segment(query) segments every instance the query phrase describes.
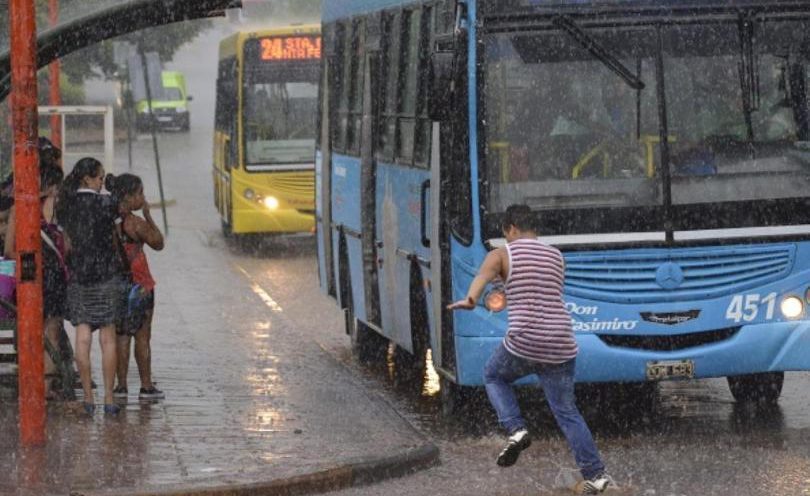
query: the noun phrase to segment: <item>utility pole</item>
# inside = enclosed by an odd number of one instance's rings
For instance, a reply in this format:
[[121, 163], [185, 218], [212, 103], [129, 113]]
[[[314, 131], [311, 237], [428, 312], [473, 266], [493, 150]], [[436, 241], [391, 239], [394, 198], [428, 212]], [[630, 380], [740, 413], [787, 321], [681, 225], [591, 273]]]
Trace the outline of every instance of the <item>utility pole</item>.
[[[55, 59], [50, 65], [49, 70], [49, 104], [55, 107], [61, 105], [60, 79], [61, 63], [59, 59]], [[50, 117], [51, 141], [58, 148], [63, 149], [62, 122], [63, 116], [56, 114]], [[59, 0], [49, 0], [49, 24], [51, 28], [55, 27], [58, 23], [59, 15]]]
[[149, 126], [152, 140], [157, 173], [163, 223], [164, 227], [164, 233], [167, 237], [169, 233], [169, 228], [167, 220], [166, 205], [163, 187], [158, 144], [156, 133], [156, 128], [157, 124], [154, 116], [152, 104], [152, 95], [150, 85], [150, 80], [143, 39], [138, 44], [138, 49], [143, 69], [143, 74], [149, 119]]
[[14, 189], [16, 224], [14, 234], [18, 253], [16, 262], [17, 280], [17, 321], [20, 441], [23, 446], [42, 445], [45, 441], [45, 387], [44, 383], [42, 266], [40, 228], [38, 133], [36, 61], [36, 27], [34, 1], [26, 0], [10, 0], [9, 6], [12, 102], [12, 115], [14, 142]]

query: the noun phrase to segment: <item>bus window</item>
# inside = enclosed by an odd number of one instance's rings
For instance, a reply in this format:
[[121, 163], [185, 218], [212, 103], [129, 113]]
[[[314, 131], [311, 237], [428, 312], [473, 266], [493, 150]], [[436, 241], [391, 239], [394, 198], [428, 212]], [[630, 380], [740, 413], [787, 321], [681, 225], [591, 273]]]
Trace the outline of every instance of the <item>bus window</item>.
[[382, 84], [384, 94], [382, 98], [383, 103], [381, 125], [379, 132], [378, 150], [382, 159], [393, 162], [397, 122], [397, 101], [399, 74], [399, 64], [401, 37], [400, 21], [402, 16], [398, 13], [394, 14], [385, 13], [383, 17], [383, 67], [387, 68], [386, 79]]
[[403, 19], [403, 40], [401, 48], [399, 88], [401, 96], [399, 100], [398, 137], [396, 144], [396, 156], [398, 160], [406, 164], [411, 164], [413, 160], [417, 91], [419, 67], [419, 51], [421, 27], [421, 10], [413, 10], [404, 12]]
[[741, 76], [740, 32], [737, 24], [669, 27], [665, 33], [665, 72], [670, 132], [677, 138], [672, 145], [673, 204], [767, 200], [805, 196], [809, 186], [805, 154], [796, 148], [795, 143], [808, 141], [806, 125], [807, 105], [806, 83], [807, 59], [807, 39], [796, 34], [806, 32], [804, 24], [792, 22], [770, 22], [756, 26], [753, 67], [757, 83], [751, 90], [749, 109], [747, 115]]
[[590, 33], [647, 84], [637, 92], [572, 38], [561, 32], [537, 34], [496, 34], [489, 37], [486, 44], [485, 117], [487, 177], [491, 212], [503, 212], [509, 204], [528, 203], [537, 209], [657, 206], [662, 203], [661, 186], [656, 167], [660, 163], [658, 142], [659, 127], [654, 56], [655, 31], [617, 29]]

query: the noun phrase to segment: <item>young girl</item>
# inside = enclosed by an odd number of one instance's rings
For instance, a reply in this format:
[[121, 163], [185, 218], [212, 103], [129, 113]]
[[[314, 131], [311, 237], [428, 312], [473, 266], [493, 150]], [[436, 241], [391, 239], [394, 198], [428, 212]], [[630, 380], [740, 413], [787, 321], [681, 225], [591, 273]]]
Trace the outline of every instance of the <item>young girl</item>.
[[120, 221], [117, 204], [110, 195], [100, 194], [105, 176], [103, 165], [92, 157], [79, 160], [64, 181], [57, 204], [57, 217], [65, 230], [68, 247], [67, 263], [70, 273], [67, 296], [69, 318], [76, 328], [76, 360], [84, 394], [84, 407], [86, 412], [92, 415], [95, 408], [92, 391], [90, 353], [93, 330], [100, 329], [99, 339], [101, 347], [104, 384], [104, 412], [115, 416], [121, 410], [113, 401], [114, 376], [117, 363], [115, 325], [120, 316], [123, 299], [123, 273], [121, 260], [114, 248], [115, 242], [116, 223]]
[[[127, 323], [130, 328], [119, 325], [117, 342], [118, 350], [117, 385], [114, 391], [115, 397], [128, 397], [127, 377], [129, 364], [131, 339], [133, 334], [135, 339], [135, 359], [138, 366], [141, 384], [139, 399], [160, 399], [164, 397], [164, 393], [155, 387], [151, 377], [151, 328], [154, 306], [154, 292], [155, 282], [151, 275], [144, 250], [144, 243], [157, 252], [164, 248], [164, 238], [151, 216], [148, 204], [145, 200], [142, 181], [139, 177], [131, 174], [123, 174], [117, 177], [107, 176], [107, 188], [118, 201], [123, 220], [122, 225], [122, 240], [133, 283], [139, 286], [141, 304], [138, 310], [142, 312], [139, 319], [130, 319]], [[143, 218], [132, 213], [139, 210], [143, 211]]]

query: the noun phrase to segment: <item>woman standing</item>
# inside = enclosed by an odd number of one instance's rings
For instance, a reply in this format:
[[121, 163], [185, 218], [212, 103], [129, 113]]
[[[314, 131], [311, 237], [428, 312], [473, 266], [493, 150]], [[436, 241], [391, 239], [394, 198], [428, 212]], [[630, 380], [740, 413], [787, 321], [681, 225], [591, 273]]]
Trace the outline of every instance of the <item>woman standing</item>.
[[113, 382], [117, 362], [116, 349], [115, 326], [121, 313], [123, 284], [121, 260], [114, 248], [115, 244], [116, 223], [120, 221], [117, 204], [110, 195], [101, 194], [105, 173], [102, 164], [93, 158], [84, 158], [78, 161], [64, 182], [57, 205], [57, 217], [65, 230], [69, 247], [67, 262], [71, 274], [67, 295], [69, 319], [76, 328], [76, 360], [84, 394], [84, 408], [91, 416], [95, 408], [92, 391], [90, 353], [93, 330], [100, 329], [99, 339], [101, 348], [104, 385], [104, 412], [115, 416], [121, 409], [113, 403]]
[[[122, 219], [122, 241], [132, 280], [136, 286], [134, 295], [130, 295], [129, 302], [133, 311], [125, 323], [118, 326], [117, 351], [118, 355], [117, 384], [113, 396], [126, 398], [128, 393], [127, 378], [129, 364], [131, 339], [134, 334], [135, 344], [135, 359], [138, 366], [141, 384], [139, 399], [161, 399], [165, 395], [153, 385], [151, 374], [151, 326], [154, 308], [154, 294], [155, 282], [150, 271], [144, 249], [144, 244], [157, 251], [163, 250], [164, 238], [151, 216], [148, 204], [145, 199], [142, 181], [139, 177], [131, 174], [123, 174], [117, 177], [107, 176], [107, 188], [118, 201]], [[142, 210], [143, 218], [132, 213], [138, 210]]]
[[[53, 350], [59, 350], [59, 335], [62, 330], [66, 307], [67, 267], [65, 261], [65, 245], [62, 231], [55, 218], [55, 204], [59, 189], [63, 179], [63, 174], [60, 167], [41, 161], [40, 166], [40, 187], [42, 252], [43, 268], [43, 304], [44, 334]], [[5, 239], [4, 254], [6, 258], [16, 259], [16, 252], [14, 232], [15, 226], [15, 215], [12, 207], [8, 222], [8, 234]], [[56, 376], [56, 366], [50, 353], [46, 353], [46, 378]], [[49, 397], [57, 397], [52, 384], [48, 384], [46, 390]]]

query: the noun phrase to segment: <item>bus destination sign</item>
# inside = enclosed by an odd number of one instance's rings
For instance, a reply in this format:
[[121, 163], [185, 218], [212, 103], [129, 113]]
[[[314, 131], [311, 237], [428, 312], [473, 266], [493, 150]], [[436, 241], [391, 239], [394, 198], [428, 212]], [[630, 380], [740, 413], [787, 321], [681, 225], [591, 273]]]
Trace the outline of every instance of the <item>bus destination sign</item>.
[[296, 60], [319, 59], [321, 56], [321, 38], [318, 36], [292, 36], [286, 37], [261, 38], [260, 42], [260, 57], [262, 61], [285, 61]]

